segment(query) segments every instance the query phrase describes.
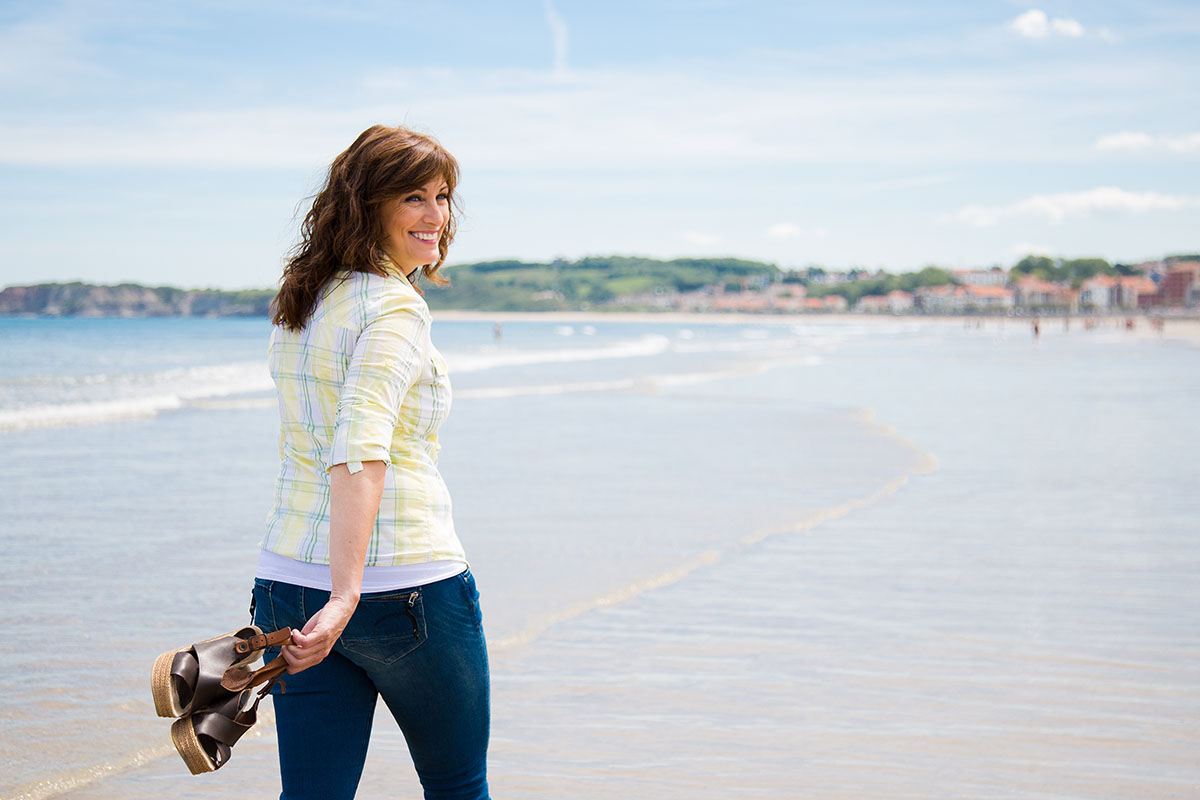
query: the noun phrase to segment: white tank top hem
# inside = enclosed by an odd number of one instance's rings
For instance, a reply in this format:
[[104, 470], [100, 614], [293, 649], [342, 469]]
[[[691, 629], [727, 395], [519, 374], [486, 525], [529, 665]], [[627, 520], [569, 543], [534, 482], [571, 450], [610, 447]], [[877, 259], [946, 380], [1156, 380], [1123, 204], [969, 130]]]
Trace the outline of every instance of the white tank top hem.
[[[468, 566], [466, 562], [454, 560], [443, 560], [396, 566], [366, 566], [364, 570], [361, 590], [362, 594], [418, 587], [456, 576], [467, 570]], [[299, 561], [267, 550], [261, 550], [256, 573], [257, 578], [328, 591], [332, 590], [329, 565]]]

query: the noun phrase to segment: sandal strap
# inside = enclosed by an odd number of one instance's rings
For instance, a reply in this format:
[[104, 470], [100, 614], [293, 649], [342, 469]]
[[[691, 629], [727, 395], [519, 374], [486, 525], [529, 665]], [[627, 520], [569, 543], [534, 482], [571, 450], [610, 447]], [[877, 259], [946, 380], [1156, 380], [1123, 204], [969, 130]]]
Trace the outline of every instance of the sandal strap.
[[199, 667], [195, 655], [188, 651], [184, 650], [176, 653], [173, 659], [170, 673], [171, 677], [176, 684], [176, 690], [181, 706], [189, 707], [194, 694], [193, 690], [195, 686], [199, 671]]
[[230, 637], [196, 644], [192, 648], [196, 655], [197, 673], [192, 685], [193, 689], [192, 709], [199, 709], [210, 705], [221, 698], [226, 693], [221, 684], [222, 678], [232, 662], [237, 660], [234, 650], [234, 641], [240, 641]]
[[256, 709], [234, 710], [232, 718], [220, 709], [213, 709], [193, 716], [193, 728], [197, 736], [204, 736], [215, 742], [231, 746], [237, 742], [252, 727], [256, 720]]
[[235, 646], [236, 653], [246, 654], [255, 650], [264, 649], [268, 647], [279, 646], [290, 643], [292, 631], [290, 626], [270, 633], [257, 635], [238, 641]]
[[221, 682], [221, 687], [230, 692], [238, 692], [263, 683], [267, 683], [267, 692], [272, 683], [276, 682], [283, 683], [279, 679], [287, 669], [287, 662], [280, 656], [259, 669], [252, 672], [244, 669], [232, 668], [226, 671]]
[[[277, 679], [286, 667], [281, 658], [272, 662], [273, 669], [269, 671], [266, 666], [256, 672], [266, 681], [257, 694], [247, 689], [232, 695], [227, 699], [210, 708], [192, 715], [189, 721], [198, 742], [213, 762], [213, 769], [218, 769], [228, 762], [231, 755], [231, 747], [256, 723], [258, 705], [276, 682], [283, 683]], [[256, 694], [254, 701], [249, 707], [243, 707], [252, 694]], [[276, 666], [276, 661], [284, 666]]]

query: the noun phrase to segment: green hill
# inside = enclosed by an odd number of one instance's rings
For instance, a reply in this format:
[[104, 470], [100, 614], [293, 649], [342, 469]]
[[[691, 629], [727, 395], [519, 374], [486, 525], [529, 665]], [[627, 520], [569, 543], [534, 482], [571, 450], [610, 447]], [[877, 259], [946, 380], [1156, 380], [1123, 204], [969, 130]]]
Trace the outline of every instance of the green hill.
[[447, 267], [443, 274], [453, 282], [449, 288], [423, 286], [428, 304], [435, 309], [521, 310], [568, 310], [595, 309], [622, 296], [674, 291], [690, 291], [714, 283], [766, 283], [777, 279], [781, 272], [773, 264], [735, 259], [678, 259], [666, 261], [634, 257], [586, 257], [572, 262], [560, 260], [549, 263], [497, 261]]

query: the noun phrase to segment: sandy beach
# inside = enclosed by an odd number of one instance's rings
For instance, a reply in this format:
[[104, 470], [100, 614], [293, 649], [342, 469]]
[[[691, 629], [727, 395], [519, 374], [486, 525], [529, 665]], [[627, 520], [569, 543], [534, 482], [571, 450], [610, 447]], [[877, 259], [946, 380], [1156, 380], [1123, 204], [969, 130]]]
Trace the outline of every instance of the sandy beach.
[[[1148, 330], [1047, 321], [1035, 343], [1024, 319], [967, 326], [962, 319], [845, 317], [664, 320], [656, 316], [437, 315], [457, 394], [441, 461], [484, 601], [493, 672], [492, 784], [494, 797], [785, 798], [1127, 798], [1189, 796], [1200, 786], [1200, 672], [1195, 481], [1196, 350], [1152, 339]], [[150, 704], [147, 669], [160, 650], [212, 634], [214, 620], [242, 620], [275, 463], [274, 414], [268, 396], [246, 391], [261, 360], [261, 331], [253, 321], [13, 321], [48, 349], [41, 359], [93, 371], [99, 358], [115, 365], [87, 425], [10, 430], [0, 480], [23, 498], [0, 523], [9, 571], [0, 581], [14, 621], [0, 650], [4, 697], [0, 754], [9, 768], [0, 797], [124, 800], [269, 796], [278, 792], [270, 719], [236, 747], [232, 762], [213, 776], [189, 777]], [[419, 797], [401, 735], [381, 709], [359, 797]], [[34, 526], [81, 557], [50, 572], [26, 532]], [[52, 477], [66, 448], [79, 481], [67, 500]], [[44, 659], [45, 636], [59, 643], [55, 659]], [[53, 389], [55, 376], [29, 373]]]
[[[843, 326], [849, 324], [871, 325], [875, 326], [893, 324], [898, 321], [932, 325], [966, 327], [978, 324], [984, 328], [1031, 325], [1034, 317], [898, 315], [837, 313], [798, 315], [730, 313], [627, 312], [505, 312], [441, 310], [434, 313], [436, 319], [448, 321], [501, 322], [552, 322], [562, 324], [595, 324], [599, 322], [658, 322], [679, 325], [788, 325]], [[1082, 331], [1089, 320], [1098, 328], [1125, 328], [1125, 320], [1130, 317], [1135, 323], [1131, 333], [1141, 337], [1166, 339], [1200, 345], [1200, 318], [1188, 316], [1162, 316], [1163, 328], [1161, 332], [1153, 328], [1150, 317], [1139, 315], [1131, 317], [1113, 315], [1109, 316], [1053, 316], [1039, 318], [1048, 331], [1062, 327], [1065, 321], [1069, 330]]]

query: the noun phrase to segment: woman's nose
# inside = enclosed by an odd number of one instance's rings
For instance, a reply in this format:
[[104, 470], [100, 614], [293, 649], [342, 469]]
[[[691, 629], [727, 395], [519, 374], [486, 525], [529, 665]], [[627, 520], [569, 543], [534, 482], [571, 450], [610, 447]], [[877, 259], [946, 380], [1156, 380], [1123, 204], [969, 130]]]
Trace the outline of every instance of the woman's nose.
[[435, 222], [440, 226], [445, 218], [445, 212], [441, 204], [435, 198], [425, 203], [425, 220]]

